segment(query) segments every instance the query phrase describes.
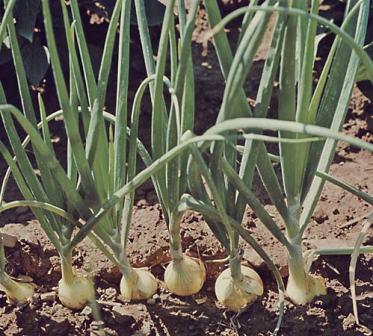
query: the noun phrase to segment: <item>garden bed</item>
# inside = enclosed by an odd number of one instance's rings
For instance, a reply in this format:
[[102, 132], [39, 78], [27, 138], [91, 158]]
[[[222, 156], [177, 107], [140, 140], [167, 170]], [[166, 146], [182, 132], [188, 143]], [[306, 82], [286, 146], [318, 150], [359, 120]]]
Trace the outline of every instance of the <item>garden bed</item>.
[[[119, 285], [122, 274], [89, 240], [85, 240], [74, 249], [73, 261], [75, 266], [94, 280], [97, 291], [98, 316], [94, 307], [87, 306], [80, 311], [72, 311], [61, 304], [57, 296], [57, 285], [61, 275], [60, 258], [28, 208], [20, 208], [0, 214], [1, 231], [17, 237], [18, 241], [14, 247], [6, 249], [7, 261], [6, 271], [11, 275], [23, 281], [36, 283], [37, 288], [33, 300], [29, 303], [18, 306], [7, 303], [5, 295], [0, 291], [0, 335], [192, 335], [270, 335], [275, 326], [279, 314], [277, 285], [269, 269], [247, 243], [242, 243], [244, 263], [251, 265], [262, 277], [264, 284], [264, 295], [238, 315], [227, 311], [217, 302], [214, 291], [214, 283], [220, 272], [227, 267], [227, 262], [212, 262], [227, 257], [225, 250], [216, 239], [200, 214], [188, 211], [183, 217], [181, 233], [183, 248], [187, 255], [202, 258], [207, 268], [207, 280], [199, 294], [184, 298], [169, 293], [160, 280], [158, 291], [151, 299], [138, 303], [126, 301], [120, 296]], [[285, 317], [278, 335], [372, 335], [373, 327], [371, 282], [373, 269], [372, 255], [359, 256], [356, 276], [357, 298], [361, 325], [355, 324], [349, 287], [349, 256], [337, 256], [319, 257], [312, 267], [313, 273], [322, 275], [326, 280], [329, 295], [315, 298], [309, 305], [296, 306], [287, 299]], [[366, 215], [371, 210], [368, 203], [327, 182], [310, 224], [305, 233], [304, 246], [310, 249], [315, 248], [353, 246]], [[156, 194], [150, 182], [146, 182], [137, 192], [127, 251], [132, 267], [147, 267], [159, 279], [163, 279], [164, 270], [169, 260], [169, 235]], [[214, 123], [222, 99], [224, 84], [219, 65], [211, 44], [194, 43], [192, 52], [195, 66], [197, 112], [196, 133], [200, 134]], [[373, 190], [372, 170], [373, 154], [340, 143], [330, 171], [332, 175], [368, 193]], [[344, 132], [368, 142], [373, 142], [372, 103], [367, 97], [373, 93], [370, 87], [363, 93], [355, 87], [344, 127]], [[285, 248], [267, 230], [251, 210], [247, 207], [242, 224], [260, 244], [278, 267], [285, 281], [288, 273]], [[263, 43], [256, 57], [245, 87], [250, 104], [254, 104], [268, 43]], [[61, 121], [52, 124], [52, 138], [59, 158], [63, 163], [66, 156], [66, 140]], [[343, 7], [340, 2], [328, 1], [322, 4], [321, 13], [339, 24], [342, 17]], [[259, 183], [254, 183], [255, 191], [269, 212], [279, 224], [281, 220]], [[140, 136], [149, 146], [150, 107], [145, 104], [144, 116], [141, 122]], [[46, 84], [44, 96], [48, 110], [54, 110], [57, 103], [54, 89]], [[133, 65], [131, 83], [136, 88], [145, 75], [141, 65]], [[16, 185], [12, 180], [4, 200], [9, 201], [21, 198]], [[107, 110], [114, 110], [115, 94], [115, 83], [111, 83], [107, 101]], [[201, 11], [202, 27], [195, 36], [196, 42], [205, 42], [203, 28], [205, 17]], [[322, 42], [320, 57], [329, 50], [331, 40], [327, 36]], [[277, 93], [275, 88], [270, 114], [276, 116]], [[235, 41], [238, 35], [233, 26], [229, 36], [230, 41]], [[4, 177], [6, 165], [0, 160], [0, 180]], [[364, 241], [372, 245], [373, 235], [370, 231]], [[129, 97], [133, 98], [134, 92], [130, 90]], [[11, 97], [11, 101], [17, 102], [17, 97]], [[264, 39], [270, 39], [270, 31]]]
[[[90, 241], [85, 241], [77, 247], [73, 260], [76, 266], [80, 266], [84, 257], [86, 270], [96, 281], [98, 302], [105, 325], [104, 330], [110, 335], [265, 335], [274, 329], [278, 314], [277, 287], [272, 276], [260, 258], [244, 243], [245, 260], [253, 265], [262, 277], [265, 285], [265, 295], [237, 317], [231, 313], [225, 313], [223, 308], [218, 305], [213, 290], [215, 277], [225, 264], [208, 263], [212, 259], [220, 259], [225, 257], [223, 250], [199, 215], [190, 212], [184, 217], [182, 233], [184, 246], [190, 255], [199, 255], [206, 263], [208, 271], [208, 280], [199, 295], [183, 299], [170, 294], [160, 284], [158, 294], [146, 302], [138, 303], [125, 302], [120, 298], [118, 287], [121, 275]], [[76, 313], [62, 306], [56, 297], [56, 286], [61, 274], [57, 253], [27, 209], [22, 208], [2, 215], [1, 223], [6, 224], [3, 231], [18, 237], [19, 241], [15, 248], [7, 249], [8, 263], [7, 270], [14, 276], [27, 275], [38, 287], [33, 303], [17, 307], [7, 304], [5, 296], [0, 293], [0, 333], [7, 335], [98, 335], [99, 324], [93, 317], [89, 306]], [[369, 290], [373, 268], [372, 257], [368, 255], [359, 258], [357, 269], [357, 281], [358, 301], [362, 326], [356, 326], [352, 313], [352, 303], [349, 290], [348, 271], [349, 257], [341, 256], [322, 257], [313, 265], [314, 271], [327, 278], [328, 296], [316, 298], [310, 305], [297, 307], [287, 301], [285, 318], [279, 335], [372, 335], [373, 321], [370, 309], [372, 298]], [[306, 243], [309, 247], [352, 245], [361, 228], [363, 217], [369, 211], [368, 204], [334, 186], [327, 184], [310, 226], [306, 233]], [[169, 260], [168, 249], [168, 234], [156, 196], [149, 183], [138, 191], [128, 252], [132, 265], [138, 267], [149, 267], [159, 280], [163, 278], [164, 266]], [[363, 151], [356, 151], [348, 146], [340, 146], [331, 170], [331, 174], [368, 192], [373, 189], [371, 165], [373, 155]], [[209, 52], [207, 57], [201, 57], [201, 46], [195, 45], [196, 72], [201, 114], [213, 119], [220, 102], [220, 88], [211, 80], [211, 76], [220, 76], [215, 57]], [[372, 141], [371, 116], [373, 105], [359, 90], [355, 89], [344, 129], [348, 134], [355, 135], [367, 141]], [[280, 268], [282, 275], [286, 278], [287, 272], [284, 250], [248, 209], [243, 224], [258, 240]], [[17, 188], [10, 184], [7, 200], [17, 198]], [[261, 67], [262, 62], [259, 55], [255, 66]], [[371, 243], [373, 237], [370, 233], [366, 242]], [[207, 71], [210, 81], [203, 80]], [[209, 126], [200, 122], [200, 129]], [[57, 131], [53, 136], [59, 136]]]

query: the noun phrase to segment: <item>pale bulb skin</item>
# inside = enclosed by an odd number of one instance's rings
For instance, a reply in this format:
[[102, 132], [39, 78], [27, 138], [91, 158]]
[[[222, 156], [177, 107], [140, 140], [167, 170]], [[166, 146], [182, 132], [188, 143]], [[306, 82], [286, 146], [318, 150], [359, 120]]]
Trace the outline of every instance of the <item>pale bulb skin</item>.
[[215, 287], [215, 293], [219, 302], [225, 307], [231, 311], [238, 312], [243, 308], [255, 301], [257, 297], [263, 295], [264, 290], [262, 281], [259, 275], [252, 269], [245, 266], [241, 266], [241, 275], [238, 279], [234, 279], [231, 274], [231, 269], [229, 268], [223, 271], [216, 280]]
[[173, 260], [171, 262], [167, 267], [165, 273], [164, 278], [165, 284], [167, 289], [174, 294], [181, 296], [189, 296], [198, 293], [201, 289], [206, 279], [206, 271], [205, 267], [200, 259], [195, 258], [187, 256], [182, 256], [182, 258]]
[[125, 300], [145, 300], [150, 298], [156, 293], [158, 285], [156, 278], [149, 271], [142, 269], [132, 269], [129, 275], [123, 275], [120, 284], [120, 288], [121, 294]]
[[18, 282], [10, 278], [9, 276], [5, 275], [3, 279], [1, 279], [0, 284], [0, 289], [4, 290], [9, 301], [10, 302], [16, 304], [23, 304], [31, 300], [34, 293], [34, 286], [31, 284]]
[[94, 300], [95, 296], [95, 292], [93, 284], [91, 280], [85, 277], [81, 276], [74, 275], [70, 281], [66, 281], [63, 277], [59, 282], [58, 287], [58, 296], [62, 304], [67, 307], [73, 310], [78, 310], [82, 309], [89, 303]]
[[298, 284], [294, 279], [290, 273], [287, 285], [287, 295], [294, 304], [299, 305], [303, 305], [308, 303], [312, 301], [314, 297], [322, 295], [326, 295], [326, 289], [325, 280], [322, 276], [306, 275], [306, 283]]

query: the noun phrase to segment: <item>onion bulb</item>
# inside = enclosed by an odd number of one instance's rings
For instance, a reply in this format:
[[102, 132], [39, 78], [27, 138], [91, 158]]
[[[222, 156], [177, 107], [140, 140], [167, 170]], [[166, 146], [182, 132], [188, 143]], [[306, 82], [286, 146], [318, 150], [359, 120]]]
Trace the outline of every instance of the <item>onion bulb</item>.
[[0, 287], [5, 293], [8, 299], [12, 303], [17, 304], [21, 304], [25, 303], [31, 299], [34, 293], [34, 286], [31, 284], [18, 282], [12, 279], [8, 275], [4, 275], [4, 276], [0, 281]]
[[263, 287], [263, 283], [259, 275], [252, 269], [245, 266], [241, 266], [241, 276], [237, 279], [232, 277], [230, 267], [222, 272], [217, 279], [215, 285], [215, 293], [219, 302], [231, 311], [238, 312], [243, 308], [253, 302], [257, 297], [262, 295], [264, 290]]
[[320, 276], [316, 276], [308, 274], [305, 279], [306, 279], [305, 283], [301, 283], [294, 281], [294, 279], [290, 273], [287, 285], [287, 295], [293, 303], [299, 305], [303, 305], [308, 303], [312, 301], [312, 299], [316, 296], [322, 295], [326, 295], [326, 290], [325, 279]]
[[142, 269], [131, 269], [131, 273], [129, 276], [123, 275], [120, 284], [120, 290], [123, 297], [128, 300], [145, 300], [153, 296], [157, 290], [157, 286], [158, 286], [156, 278], [149, 271]]
[[165, 284], [167, 289], [171, 292], [177, 295], [182, 296], [189, 296], [195, 294], [200, 291], [205, 281], [206, 277], [206, 270], [201, 260], [191, 257], [186, 256], [182, 256], [182, 258], [172, 260], [171, 263], [167, 266], [164, 277]]
[[93, 301], [95, 297], [95, 293], [92, 281], [84, 276], [78, 276], [74, 274], [68, 281], [64, 277], [59, 281], [58, 288], [58, 296], [62, 304], [67, 307], [74, 310], [78, 310], [84, 308], [89, 302]]

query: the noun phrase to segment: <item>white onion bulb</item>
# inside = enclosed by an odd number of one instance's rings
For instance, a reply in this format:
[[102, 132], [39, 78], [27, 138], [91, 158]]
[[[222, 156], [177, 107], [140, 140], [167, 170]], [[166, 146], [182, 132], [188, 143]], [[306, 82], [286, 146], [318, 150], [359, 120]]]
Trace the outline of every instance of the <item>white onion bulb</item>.
[[326, 290], [325, 279], [320, 276], [310, 275], [306, 275], [306, 283], [302, 283], [300, 284], [295, 281], [294, 280], [290, 273], [287, 285], [286, 292], [287, 290], [287, 295], [293, 303], [299, 305], [303, 305], [308, 303], [312, 301], [314, 297], [321, 295], [326, 295]]
[[94, 300], [95, 296], [95, 292], [93, 284], [91, 280], [85, 277], [81, 276], [74, 275], [72, 281], [67, 281], [63, 278], [59, 281], [58, 288], [58, 296], [62, 304], [67, 307], [74, 310], [78, 310], [83, 308], [90, 302]]
[[128, 300], [145, 300], [150, 298], [156, 293], [158, 285], [155, 277], [149, 271], [142, 269], [132, 269], [133, 274], [130, 276], [123, 276], [120, 283], [120, 290], [123, 297]]
[[264, 290], [263, 287], [263, 283], [259, 275], [252, 269], [245, 266], [241, 266], [241, 277], [237, 279], [232, 278], [230, 267], [222, 272], [217, 279], [215, 285], [215, 293], [218, 299], [218, 301], [228, 309], [236, 312], [253, 302], [257, 297], [262, 295]]
[[177, 295], [182, 296], [189, 296], [195, 294], [200, 291], [205, 281], [206, 277], [206, 270], [201, 260], [191, 257], [187, 256], [183, 256], [181, 259], [177, 259], [172, 261], [167, 267], [165, 272], [164, 279], [167, 289], [171, 292]]
[[31, 284], [18, 282], [14, 280], [7, 276], [2, 281], [3, 285], [0, 285], [0, 289], [2, 289], [5, 293], [8, 299], [11, 303], [17, 304], [21, 304], [25, 303], [31, 299], [34, 293], [34, 286]]

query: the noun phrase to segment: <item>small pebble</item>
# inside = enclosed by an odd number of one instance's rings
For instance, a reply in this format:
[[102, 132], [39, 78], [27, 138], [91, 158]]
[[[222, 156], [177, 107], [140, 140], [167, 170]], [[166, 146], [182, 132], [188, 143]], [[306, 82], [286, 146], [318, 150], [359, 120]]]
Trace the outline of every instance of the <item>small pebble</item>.
[[288, 303], [287, 301], [287, 307], [290, 309], [295, 307], [293, 303], [289, 301]]
[[114, 330], [109, 328], [105, 328], [104, 331], [105, 331], [105, 335], [110, 336], [116, 336], [119, 334]]
[[60, 304], [55, 304], [52, 309], [52, 314], [54, 314], [60, 310], [64, 309], [62, 308], [64, 307]]
[[98, 330], [104, 326], [104, 322], [102, 321], [92, 321], [91, 326], [91, 328], [93, 331]]
[[56, 292], [48, 292], [46, 293], [42, 293], [40, 296], [41, 301], [51, 302], [56, 300], [57, 294], [56, 296]]
[[92, 314], [92, 308], [90, 306], [86, 306], [81, 312], [82, 315], [88, 316]]
[[109, 298], [114, 298], [117, 294], [117, 292], [115, 288], [107, 288], [105, 291], [106, 296]]
[[316, 307], [322, 307], [326, 306], [324, 301], [319, 299], [315, 301], [314, 304]]

